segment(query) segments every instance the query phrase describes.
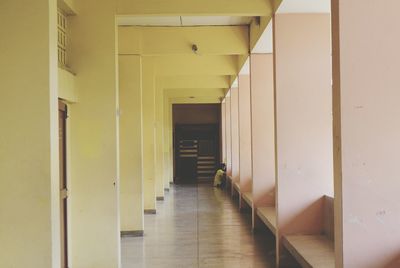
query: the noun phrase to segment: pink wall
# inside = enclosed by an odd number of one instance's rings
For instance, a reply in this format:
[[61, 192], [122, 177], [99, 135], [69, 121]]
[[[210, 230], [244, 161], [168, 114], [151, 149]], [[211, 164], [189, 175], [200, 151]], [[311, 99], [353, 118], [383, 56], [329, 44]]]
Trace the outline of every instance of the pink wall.
[[331, 96], [331, 67], [330, 14], [277, 14], [274, 22], [275, 30], [276, 109], [277, 175], [277, 206], [279, 235], [292, 234], [317, 234], [323, 232], [323, 221], [324, 195], [333, 195], [333, 170]]
[[226, 119], [225, 102], [224, 102], [222, 103], [221, 104], [221, 142], [222, 152], [221, 159], [223, 163], [226, 163]]
[[252, 54], [250, 57], [251, 83], [251, 103], [252, 137], [253, 187], [253, 200], [255, 207], [260, 206], [270, 206], [275, 204], [275, 163], [274, 118], [274, 105], [273, 58], [273, 54]]
[[232, 88], [231, 91], [231, 139], [232, 169], [232, 180], [235, 181], [239, 181], [239, 119], [238, 106], [239, 102], [238, 95], [238, 88]]
[[[341, 149], [340, 146], [340, 137], [336, 139], [335, 149], [341, 150], [341, 157], [335, 166], [335, 191], [343, 197], [335, 205], [337, 216], [337, 235], [341, 236], [342, 230], [343, 248], [337, 247], [340, 259], [339, 250], [343, 250], [343, 267], [400, 267], [400, 176], [399, 165], [400, 155], [400, 88], [399, 83], [400, 67], [400, 15], [399, 17], [400, 1], [394, 0], [383, 1], [339, 0], [339, 18], [335, 9], [333, 26], [334, 32], [334, 56], [335, 122], [339, 124], [341, 115], [341, 125], [335, 124], [335, 132], [341, 134]], [[340, 17], [340, 32], [337, 28]]]
[[239, 85], [238, 91], [239, 101], [239, 166], [240, 188], [243, 193], [252, 191], [252, 158], [251, 135], [251, 111], [250, 104], [251, 106], [250, 83], [250, 75], [239, 75], [238, 81]]
[[228, 176], [232, 176], [232, 148], [231, 129], [231, 97], [227, 96], [225, 99], [225, 103], [226, 103], [225, 107], [226, 117], [225, 124], [226, 122], [226, 156], [227, 160], [226, 167]]

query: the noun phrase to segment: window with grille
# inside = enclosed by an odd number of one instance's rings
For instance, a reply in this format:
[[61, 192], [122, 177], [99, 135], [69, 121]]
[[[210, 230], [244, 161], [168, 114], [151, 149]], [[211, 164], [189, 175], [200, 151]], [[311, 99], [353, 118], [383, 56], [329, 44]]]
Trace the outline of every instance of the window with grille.
[[63, 67], [67, 67], [68, 62], [67, 61], [67, 23], [68, 25], [67, 17], [62, 10], [58, 10], [58, 17], [57, 15], [58, 21], [58, 59], [59, 65]]

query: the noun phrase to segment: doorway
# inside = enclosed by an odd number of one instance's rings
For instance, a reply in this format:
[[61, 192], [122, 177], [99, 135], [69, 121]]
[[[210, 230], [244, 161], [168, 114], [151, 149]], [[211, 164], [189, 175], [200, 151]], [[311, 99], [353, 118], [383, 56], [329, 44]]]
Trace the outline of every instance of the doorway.
[[66, 104], [60, 101], [59, 102], [59, 156], [60, 192], [60, 227], [61, 239], [60, 237], [61, 245], [61, 268], [68, 268], [68, 219], [67, 214], [68, 201], [67, 178], [67, 154], [66, 150], [67, 146], [67, 132], [66, 125], [67, 127], [68, 108]]
[[215, 171], [218, 165], [220, 152], [219, 151], [219, 125], [213, 124], [206, 124], [204, 125], [176, 125], [174, 131], [175, 137], [174, 144], [176, 176], [175, 179], [175, 183], [192, 183], [211, 182], [213, 179]]

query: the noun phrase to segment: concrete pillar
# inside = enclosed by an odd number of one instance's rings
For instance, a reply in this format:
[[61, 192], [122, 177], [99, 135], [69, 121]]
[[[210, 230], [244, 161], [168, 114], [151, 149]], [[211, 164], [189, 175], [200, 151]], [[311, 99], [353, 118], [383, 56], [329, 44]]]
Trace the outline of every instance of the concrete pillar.
[[251, 108], [250, 75], [239, 75], [238, 81], [239, 85], [238, 91], [239, 123], [239, 167], [240, 187], [241, 193], [251, 192], [252, 188], [252, 158], [251, 135]]
[[170, 158], [170, 145], [172, 142], [172, 137], [170, 140], [170, 134], [169, 134], [171, 126], [170, 123], [169, 116], [170, 118], [169, 109], [169, 101], [168, 97], [164, 94], [163, 95], [163, 139], [164, 171], [164, 186], [165, 190], [169, 190], [170, 186], [170, 178], [171, 174], [172, 162]]
[[253, 54], [250, 56], [251, 88], [251, 100], [252, 156], [253, 200], [254, 207], [271, 206], [275, 206], [275, 136], [274, 87], [273, 54]]
[[275, 85], [276, 103], [276, 139], [277, 213], [277, 241], [284, 235], [299, 234], [321, 234], [323, 230], [324, 195], [333, 196], [332, 130], [331, 95], [331, 75], [330, 14], [277, 14], [274, 21]]
[[[391, 0], [381, 3], [358, 0], [351, 1], [335, 0], [332, 7], [333, 47], [333, 74], [334, 98], [333, 103], [334, 113], [335, 191], [336, 267], [400, 267], [400, 217], [399, 196], [400, 182], [399, 178], [400, 124], [399, 118], [400, 110], [399, 102], [400, 96], [399, 86], [400, 38], [398, 26], [400, 22], [398, 11], [400, 7], [400, 1]], [[374, 15], [371, 23], [370, 14]]]
[[119, 141], [117, 110], [118, 105], [117, 74], [117, 56], [115, 13], [115, 1], [100, 2], [93, 0], [76, 2], [77, 16], [71, 17], [70, 26], [71, 33], [70, 38], [71, 51], [70, 56], [71, 67], [77, 74], [75, 78], [75, 86], [79, 96], [79, 102], [70, 106], [70, 115], [69, 119], [70, 129], [71, 166], [70, 179], [71, 183], [70, 194], [70, 230], [71, 267], [79, 268], [88, 267], [109, 268], [120, 267], [120, 232], [119, 209], [119, 162], [118, 139]]
[[0, 240], [1, 247], [0, 258], [0, 267], [60, 267], [60, 218], [59, 183], [57, 77], [57, 23], [56, 19], [57, 9], [56, 1], [3, 0], [0, 5], [0, 33], [2, 37], [0, 44], [0, 120], [1, 124], [0, 147]]
[[221, 104], [221, 141], [222, 153], [221, 160], [222, 158], [222, 163], [225, 163], [226, 165], [226, 110], [225, 106], [226, 108], [225, 98]]
[[230, 102], [231, 108], [231, 141], [232, 145], [231, 149], [232, 159], [232, 179], [233, 183], [235, 182], [239, 182], [240, 178], [239, 170], [240, 166], [239, 151], [239, 103], [238, 88], [232, 88], [231, 91], [231, 98]]
[[119, 57], [119, 78], [120, 120], [120, 200], [121, 222], [121, 231], [122, 235], [141, 235], [144, 229], [143, 214], [144, 209], [143, 202], [142, 160], [142, 105], [141, 101], [142, 97], [142, 65], [140, 56], [126, 55]]
[[142, 104], [143, 110], [142, 114], [143, 130], [143, 153], [142, 157], [143, 165], [144, 199], [144, 208], [146, 213], [156, 213], [156, 194], [155, 165], [155, 74], [154, 58], [150, 57], [144, 57], [142, 62], [143, 66], [143, 85]]
[[227, 175], [231, 177], [232, 175], [232, 152], [231, 125], [231, 100], [230, 93], [229, 92], [225, 99], [226, 106], [225, 104], [226, 113], [226, 155], [227, 161], [226, 163]]
[[164, 132], [163, 125], [164, 101], [163, 90], [162, 85], [158, 84], [156, 85], [155, 104], [155, 120], [156, 120], [155, 124], [156, 128], [155, 132], [155, 156], [157, 165], [155, 166], [156, 186], [156, 194], [157, 200], [164, 200], [164, 187], [165, 189], [164, 180]]

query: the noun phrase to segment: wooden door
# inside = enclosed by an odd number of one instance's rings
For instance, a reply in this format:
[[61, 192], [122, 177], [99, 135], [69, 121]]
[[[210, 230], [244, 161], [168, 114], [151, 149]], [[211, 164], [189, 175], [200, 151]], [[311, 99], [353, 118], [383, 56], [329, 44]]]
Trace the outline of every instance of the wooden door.
[[67, 110], [67, 105], [59, 101], [59, 158], [60, 180], [60, 204], [61, 244], [61, 268], [68, 268], [68, 246], [67, 209], [67, 205], [68, 195], [67, 186], [66, 149], [66, 143], [67, 145], [66, 136]]

